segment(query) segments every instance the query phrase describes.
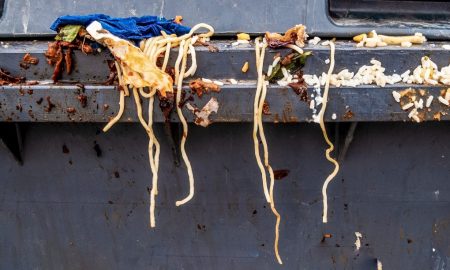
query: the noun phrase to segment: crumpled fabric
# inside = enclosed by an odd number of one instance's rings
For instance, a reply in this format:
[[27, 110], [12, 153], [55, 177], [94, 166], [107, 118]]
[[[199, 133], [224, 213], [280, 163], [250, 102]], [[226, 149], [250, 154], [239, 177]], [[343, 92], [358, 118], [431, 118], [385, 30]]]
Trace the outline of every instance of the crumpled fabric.
[[70, 15], [62, 16], [56, 19], [50, 28], [51, 30], [58, 31], [59, 28], [68, 25], [81, 25], [86, 27], [94, 21], [100, 22], [103, 28], [107, 30], [112, 34], [123, 39], [134, 40], [140, 40], [161, 35], [161, 30], [168, 34], [175, 34], [178, 36], [188, 33], [191, 28], [175, 23], [173, 19], [168, 20], [162, 17], [154, 16], [133, 17], [123, 18], [115, 18], [102, 14], [92, 14], [90, 15], [74, 16]]

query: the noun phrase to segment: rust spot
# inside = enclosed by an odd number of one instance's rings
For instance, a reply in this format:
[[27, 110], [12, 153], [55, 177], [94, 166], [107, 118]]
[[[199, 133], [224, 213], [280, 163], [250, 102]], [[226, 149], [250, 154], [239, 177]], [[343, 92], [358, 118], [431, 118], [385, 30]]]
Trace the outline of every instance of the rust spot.
[[354, 113], [349, 109], [347, 109], [343, 116], [344, 119], [348, 120], [354, 117]]

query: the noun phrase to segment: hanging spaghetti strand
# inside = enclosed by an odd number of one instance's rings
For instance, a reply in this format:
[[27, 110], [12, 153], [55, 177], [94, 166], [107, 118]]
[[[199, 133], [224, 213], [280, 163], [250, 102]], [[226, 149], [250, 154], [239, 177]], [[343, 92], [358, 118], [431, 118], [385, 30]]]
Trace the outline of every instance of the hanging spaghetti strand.
[[[255, 148], [255, 156], [262, 175], [264, 191], [267, 192], [267, 183], [265, 167], [266, 167], [269, 173], [270, 181], [270, 187], [268, 193], [268, 198], [267, 200], [270, 204], [272, 211], [276, 217], [274, 246], [274, 250], [276, 258], [279, 264], [282, 264], [278, 246], [279, 242], [279, 228], [281, 217], [275, 207], [273, 189], [274, 191], [274, 175], [273, 170], [269, 163], [268, 147], [264, 132], [262, 121], [262, 113], [267, 90], [267, 86], [264, 75], [262, 74], [265, 51], [267, 46], [266, 42], [261, 43], [259, 38], [255, 40], [255, 45], [256, 61], [258, 77], [254, 105], [254, 122], [253, 137]], [[263, 148], [264, 156], [264, 167], [262, 164], [259, 149], [259, 145], [257, 135], [259, 134]]]
[[334, 67], [335, 63], [335, 46], [333, 41], [329, 41], [330, 51], [330, 64], [328, 72], [327, 77], [326, 83], [324, 88], [323, 101], [321, 109], [319, 113], [319, 117], [320, 125], [324, 138], [329, 147], [325, 150], [326, 159], [334, 165], [334, 169], [331, 174], [329, 174], [324, 183], [322, 188], [323, 202], [323, 223], [327, 223], [328, 219], [328, 215], [327, 188], [329, 184], [337, 174], [339, 170], [339, 163], [335, 159], [330, 156], [330, 153], [334, 150], [334, 146], [328, 137], [324, 121], [324, 116], [326, 109], [328, 100], [328, 96], [330, 84], [330, 79], [333, 72]]

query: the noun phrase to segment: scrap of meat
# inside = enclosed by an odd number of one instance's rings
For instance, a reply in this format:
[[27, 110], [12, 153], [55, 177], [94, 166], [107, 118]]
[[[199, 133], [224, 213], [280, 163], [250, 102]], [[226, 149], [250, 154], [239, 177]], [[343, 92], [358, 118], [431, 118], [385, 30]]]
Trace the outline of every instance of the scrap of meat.
[[21, 68], [27, 69], [31, 66], [29, 65], [37, 65], [39, 63], [39, 59], [36, 57], [31, 56], [31, 54], [30, 53], [26, 53], [23, 58], [19, 64]]
[[113, 85], [114, 83], [117, 79], [117, 71], [116, 67], [115, 62], [114, 60], [107, 60], [108, 67], [110, 72], [108, 76], [108, 79], [103, 83], [106, 85]]
[[213, 122], [209, 119], [209, 117], [212, 112], [217, 113], [219, 106], [219, 105], [216, 98], [212, 97], [204, 107], [200, 110], [189, 103], [186, 104], [186, 107], [196, 115], [195, 124], [205, 127], [206, 127]]
[[45, 55], [47, 59], [48, 64], [49, 64], [55, 67], [54, 70], [52, 77], [53, 82], [57, 82], [60, 77], [61, 73], [61, 69], [63, 61], [63, 51], [62, 49], [61, 42], [57, 41], [48, 44], [48, 49], [45, 53]]
[[202, 97], [204, 93], [208, 93], [211, 91], [216, 92], [220, 92], [220, 88], [217, 84], [203, 81], [201, 79], [197, 79], [195, 80], [194, 80], [189, 83], [189, 87], [191, 88], [191, 92], [201, 98]]
[[72, 50], [70, 47], [66, 50], [64, 59], [65, 59], [66, 72], [69, 76], [71, 74], [72, 70]]
[[11, 76], [9, 72], [1, 68], [0, 69], [0, 85], [6, 85], [13, 84], [24, 83], [25, 81], [25, 77], [17, 77]]
[[305, 31], [306, 29], [304, 25], [297, 25], [292, 28], [288, 29], [284, 35], [281, 35], [277, 33], [274, 33], [266, 32], [265, 37], [268, 43], [269, 47], [274, 48], [282, 47], [287, 45], [290, 44], [294, 44], [300, 47], [304, 47], [304, 42], [307, 38], [307, 35]]

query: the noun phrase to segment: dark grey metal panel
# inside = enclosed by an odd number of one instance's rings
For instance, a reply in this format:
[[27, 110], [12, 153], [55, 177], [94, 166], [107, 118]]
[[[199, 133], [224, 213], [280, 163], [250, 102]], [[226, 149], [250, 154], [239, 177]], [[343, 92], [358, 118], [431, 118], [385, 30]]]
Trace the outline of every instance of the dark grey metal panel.
[[[450, 57], [450, 50], [442, 49], [443, 42], [431, 42], [423, 45], [406, 48], [395, 46], [376, 48], [356, 48], [356, 43], [342, 40], [336, 42], [336, 51], [335, 56], [336, 62], [335, 69], [336, 73], [344, 69], [348, 69], [352, 72], [357, 72], [360, 66], [370, 64], [371, 58], [381, 61], [388, 74], [395, 73], [402, 73], [408, 69], [414, 70], [420, 63], [421, 57], [427, 55], [440, 67], [448, 65]], [[233, 78], [239, 80], [256, 80], [256, 75], [254, 45], [250, 44], [231, 47], [232, 39], [212, 42], [220, 51], [212, 54], [206, 47], [196, 46], [198, 66], [195, 77], [204, 77], [214, 79], [226, 79]], [[54, 68], [48, 65], [43, 54], [47, 49], [48, 43], [43, 41], [33, 42], [15, 42], [9, 42], [6, 48], [0, 46], [0, 67], [9, 71], [13, 74], [24, 76], [30, 80], [50, 80]], [[106, 60], [114, 59], [106, 49], [96, 55], [86, 55], [79, 51], [74, 51], [74, 72], [70, 75], [62, 74], [62, 82], [76, 82], [101, 83], [105, 81], [109, 73]], [[305, 74], [320, 74], [329, 70], [325, 60], [330, 58], [329, 46], [305, 46], [304, 51], [311, 51], [313, 55], [308, 59], [304, 70]], [[40, 59], [38, 65], [31, 65], [29, 69], [25, 70], [18, 65], [26, 52]], [[273, 62], [273, 56], [278, 53], [286, 54], [291, 50], [281, 49], [267, 49], [265, 60], [265, 68]], [[248, 73], [242, 73], [241, 68], [247, 60], [250, 66]], [[169, 64], [174, 64], [178, 50], [174, 48]]]
[[[87, 86], [84, 94], [87, 98], [86, 108], [82, 106], [78, 98], [80, 90], [75, 86], [26, 86], [5, 87], [0, 92], [0, 121], [29, 122], [106, 122], [119, 111], [119, 97], [118, 90], [112, 86]], [[429, 95], [433, 95], [435, 98], [429, 111], [425, 113], [424, 121], [432, 121], [436, 112], [442, 112], [441, 120], [450, 120], [450, 107], [440, 103], [437, 99], [443, 87], [423, 87], [412, 85], [394, 85], [381, 88], [375, 86], [331, 88], [329, 96], [329, 103], [325, 116], [327, 121], [412, 121], [408, 117], [408, 111], [403, 111], [392, 95], [392, 90], [401, 91], [412, 87], [412, 89], [425, 89], [427, 93], [424, 99]], [[220, 107], [217, 114], [211, 114], [211, 119], [216, 122], [253, 122], [253, 104], [255, 89], [255, 83], [249, 83], [238, 86], [231, 85], [223, 86], [221, 92], [206, 95], [201, 99], [197, 98], [191, 103], [202, 109], [212, 96], [217, 98]], [[313, 121], [313, 114], [308, 103], [301, 101], [294, 91], [287, 87], [273, 86], [269, 87], [266, 99], [270, 107], [270, 115], [263, 116], [263, 120], [267, 122], [308, 122]], [[136, 109], [133, 97], [127, 97], [126, 102], [126, 110], [121, 120], [127, 122], [137, 122]], [[159, 101], [155, 100], [154, 118], [155, 122], [164, 122], [165, 119], [159, 107]], [[193, 121], [195, 116], [184, 106], [184, 114], [189, 121]], [[55, 107], [48, 111], [47, 97]], [[144, 99], [142, 105], [146, 112], [148, 105], [148, 100]], [[170, 120], [178, 122], [178, 116], [174, 112]], [[74, 108], [75, 112], [68, 113], [68, 108]], [[333, 112], [337, 116], [336, 120], [331, 119]], [[313, 93], [311, 87], [308, 93]], [[352, 116], [347, 116], [350, 111]], [[30, 95], [29, 89], [33, 90]], [[190, 91], [187, 87], [185, 91]]]
[[[272, 166], [276, 169], [290, 169], [289, 176], [276, 182], [275, 195], [278, 209], [282, 215], [280, 249], [285, 265], [281, 267], [276, 265], [272, 249], [274, 218], [264, 200], [259, 172], [254, 159], [250, 124], [214, 124], [207, 129], [191, 126], [187, 146], [196, 178], [196, 194], [193, 201], [182, 207], [176, 207], [174, 201], [186, 195], [188, 183], [184, 168], [175, 167], [171, 158], [169, 145], [159, 125], [155, 128], [162, 146], [160, 176], [160, 194], [157, 198], [157, 229], [148, 229], [148, 187], [151, 181], [146, 150], [147, 140], [144, 130], [138, 124], [121, 124], [106, 134], [99, 133], [101, 126], [90, 124], [29, 124], [25, 141], [24, 166], [19, 166], [4, 149], [0, 149], [0, 269], [196, 269], [376, 269], [375, 258], [381, 259], [384, 269], [431, 269], [448, 270], [450, 235], [449, 227], [450, 187], [448, 182], [450, 149], [447, 136], [450, 126], [434, 123], [419, 125], [404, 123], [360, 123], [339, 175], [329, 186], [330, 214], [329, 224], [321, 224], [321, 185], [332, 167], [323, 156], [325, 147], [319, 127], [311, 124], [265, 125]], [[362, 248], [356, 253], [354, 245], [356, 231], [363, 233]], [[104, 150], [99, 158], [93, 148], [95, 142]], [[333, 237], [321, 242], [324, 233], [331, 233]], [[61, 151], [64, 143], [70, 151], [66, 155]]]
[[390, 34], [411, 34], [415, 32], [422, 32], [431, 38], [448, 39], [449, 33], [448, 22], [431, 23], [423, 22], [392, 21], [342, 20], [334, 21], [329, 16], [327, 0], [270, 1], [266, 0], [260, 1], [236, 0], [232, 1], [220, 0], [189, 0], [181, 2], [176, 0], [139, 1], [123, 0], [64, 1], [32, 0], [6, 0], [4, 13], [0, 21], [0, 36], [6, 37], [17, 36], [23, 36], [50, 35], [55, 34], [48, 28], [58, 16], [69, 14], [105, 13], [113, 16], [126, 17], [132, 16], [153, 15], [172, 17], [179, 15], [184, 15], [186, 24], [191, 25], [202, 22], [210, 23], [219, 34], [228, 34], [243, 31], [253, 33], [264, 33], [265, 31], [282, 32], [297, 24], [306, 24], [312, 35], [347, 37], [376, 29], [381, 33]]
[[[57, 121], [104, 122], [118, 111], [118, 94], [115, 88], [98, 85], [105, 81], [109, 73], [106, 62], [112, 56], [105, 51], [100, 54], [87, 56], [78, 51], [75, 55], [75, 68], [72, 76], [63, 75], [62, 81], [66, 84], [45, 84], [40, 80], [47, 80], [51, 77], [52, 69], [45, 61], [43, 54], [47, 46], [46, 42], [11, 42], [8, 48], [0, 48], [0, 67], [5, 68], [13, 74], [24, 76], [31, 80], [39, 80], [42, 85], [28, 86], [11, 86], [0, 87], [0, 121]], [[217, 116], [211, 116], [218, 122], [252, 121], [252, 103], [256, 76], [253, 45], [235, 47], [231, 47], [231, 41], [213, 42], [219, 48], [219, 52], [213, 54], [203, 47], [198, 47], [198, 70], [195, 77], [204, 77], [214, 79], [225, 79], [234, 78], [242, 81], [237, 85], [225, 85], [221, 93], [216, 94], [221, 105]], [[339, 121], [399, 121], [408, 120], [407, 115], [392, 98], [391, 90], [403, 90], [411, 85], [399, 84], [383, 88], [372, 86], [363, 86], [355, 88], [332, 88], [330, 95], [330, 105], [326, 119], [331, 119], [331, 113], [336, 113]], [[407, 48], [394, 47], [370, 49], [364, 48], [356, 48], [353, 42], [338, 41], [337, 45], [335, 74], [345, 68], [355, 73], [361, 65], [369, 64], [371, 59], [376, 59], [382, 62], [387, 74], [402, 73], [408, 69], [413, 70], [420, 62], [420, 58], [427, 55], [441, 67], [447, 65], [450, 57], [450, 51], [442, 49], [440, 42]], [[308, 104], [300, 101], [293, 91], [287, 88], [271, 85], [267, 99], [271, 106], [272, 116], [264, 117], [266, 121], [292, 122], [312, 120], [312, 114]], [[305, 74], [320, 74], [327, 71], [328, 66], [324, 61], [329, 58], [328, 46], [307, 46], [305, 50], [313, 52], [304, 69]], [[26, 51], [40, 58], [39, 64], [26, 70], [19, 67], [19, 62]], [[79, 81], [86, 82], [87, 108], [82, 108], [76, 97], [79, 90], [74, 84]], [[130, 98], [127, 104], [127, 112], [123, 120], [128, 121], [135, 121], [134, 105]], [[411, 86], [426, 89], [436, 97], [445, 86], [432, 87], [426, 86]], [[432, 119], [432, 115], [439, 110], [449, 111], [435, 99], [433, 110], [428, 114], [427, 119]], [[270, 50], [265, 60], [266, 67], [272, 62], [272, 58], [277, 52], [287, 53], [287, 50]], [[49, 113], [45, 112], [46, 97], [50, 97], [57, 107]], [[341, 118], [348, 109], [352, 110], [355, 114], [354, 118], [346, 119]], [[248, 73], [241, 73], [242, 64], [247, 61], [251, 64]], [[209, 100], [206, 95], [202, 100], [196, 100], [197, 106], [202, 106]], [[163, 121], [161, 114], [157, 108], [156, 121]], [[70, 114], [66, 111], [68, 107], [76, 108], [76, 113]], [[39, 105], [35, 103], [41, 98], [45, 101]], [[448, 119], [449, 115], [442, 116], [443, 120]], [[28, 94], [29, 89], [33, 89], [33, 94]], [[103, 109], [105, 104], [109, 106], [108, 110]], [[188, 111], [185, 115], [192, 116]]]

